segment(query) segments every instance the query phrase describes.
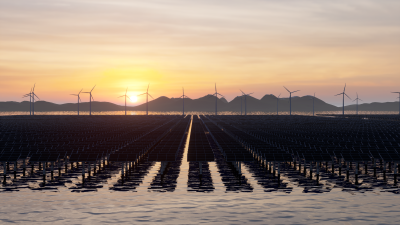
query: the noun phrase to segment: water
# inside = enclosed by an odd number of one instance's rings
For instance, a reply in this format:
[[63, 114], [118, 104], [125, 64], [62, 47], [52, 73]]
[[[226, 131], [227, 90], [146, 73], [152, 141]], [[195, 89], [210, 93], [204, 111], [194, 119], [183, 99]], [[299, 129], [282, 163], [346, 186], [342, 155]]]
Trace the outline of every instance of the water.
[[[60, 111], [40, 112], [36, 111], [34, 115], [77, 115], [77, 111]], [[125, 115], [125, 111], [93, 111], [91, 115]], [[398, 115], [398, 111], [359, 111], [358, 114], [367, 114], [371, 115], [378, 114], [393, 114]], [[182, 115], [182, 111], [171, 111], [165, 112], [153, 111], [149, 111], [149, 115]], [[29, 110], [28, 112], [24, 111], [14, 111], [10, 112], [0, 112], [0, 116], [21, 115], [29, 115]], [[193, 111], [189, 111], [184, 113], [190, 115], [215, 115], [215, 112], [205, 112]], [[252, 112], [246, 113], [249, 115], [276, 115], [276, 112], [262, 112], [258, 111], [256, 112]], [[319, 111], [314, 114], [334, 114], [341, 115], [343, 111]], [[127, 111], [127, 115], [145, 115], [147, 111]], [[217, 113], [219, 115], [240, 115], [240, 112], [222, 111]], [[311, 116], [313, 112], [297, 112], [293, 111], [291, 115], [307, 115]], [[355, 115], [357, 111], [345, 111], [345, 114], [350, 114]], [[80, 115], [89, 115], [89, 111], [80, 111]], [[289, 115], [289, 112], [279, 112], [279, 115]]]
[[278, 188], [274, 179], [256, 162], [242, 164], [242, 178], [233, 175], [229, 165], [218, 160], [203, 166], [203, 178], [201, 182], [196, 175], [196, 163], [186, 161], [187, 147], [186, 145], [182, 161], [171, 165], [168, 175], [162, 183], [159, 172], [161, 162], [142, 162], [125, 184], [121, 185], [121, 164], [116, 163], [98, 173], [83, 188], [80, 181], [81, 167], [75, 165], [73, 170], [69, 169], [67, 174], [63, 173], [61, 182], [49, 182], [45, 187], [41, 186], [41, 176], [36, 172], [25, 179], [18, 176], [17, 181], [0, 187], [0, 223], [40, 224], [44, 223], [61, 224], [89, 224], [107, 223], [130, 224], [197, 224], [201, 223], [222, 224], [387, 224], [400, 224], [400, 188], [394, 185], [390, 178], [387, 183], [382, 182], [382, 175], [378, 170], [378, 180], [372, 177], [371, 164], [367, 176], [363, 173], [359, 178], [363, 184], [359, 187], [345, 182], [337, 176], [332, 176], [321, 168], [321, 181], [319, 185], [289, 167], [282, 168], [282, 185]]
[[[1, 202], [0, 211], [0, 223], [21, 223], [40, 224], [46, 222], [50, 222], [54, 224], [67, 224], [100, 223], [153, 224], [158, 222], [165, 224], [196, 224], [201, 223], [224, 224], [242, 224], [246, 223], [259, 224], [338, 224], [400, 224], [399, 195], [378, 188], [365, 192], [354, 190], [345, 191], [341, 188], [333, 188], [328, 192], [312, 192], [304, 193], [304, 188], [290, 182], [291, 191], [276, 191], [270, 192], [257, 183], [254, 174], [250, 173], [246, 165], [242, 172], [253, 188], [252, 192], [240, 191], [227, 191], [222, 181], [215, 163], [210, 163], [210, 169], [213, 182], [214, 190], [207, 192], [198, 192], [188, 191], [188, 172], [189, 166], [188, 162], [183, 162], [174, 192], [149, 191], [152, 180], [157, 174], [160, 163], [152, 165], [150, 171], [135, 191], [109, 191], [114, 181], [109, 181], [93, 192], [73, 192], [66, 187], [59, 187], [55, 190], [41, 190], [35, 191], [25, 188], [20, 188], [16, 191], [3, 191], [0, 195]], [[283, 182], [288, 182], [286, 177]]]

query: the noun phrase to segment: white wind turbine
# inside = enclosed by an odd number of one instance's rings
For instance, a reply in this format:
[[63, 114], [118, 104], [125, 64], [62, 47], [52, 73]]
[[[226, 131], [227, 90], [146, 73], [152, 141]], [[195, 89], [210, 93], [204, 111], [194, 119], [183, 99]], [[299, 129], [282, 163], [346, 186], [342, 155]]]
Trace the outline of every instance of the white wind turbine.
[[149, 88], [149, 86], [148, 84], [147, 92], [143, 93], [137, 96], [144, 95], [146, 95], [146, 115], [148, 115], [148, 96], [149, 96], [154, 99], [148, 92]]
[[358, 98], [358, 94], [356, 91], [357, 97], [354, 101], [353, 99], [353, 102], [356, 101], [356, 115], [358, 115], [358, 100], [363, 101], [363, 100]]
[[215, 93], [211, 95], [214, 96], [214, 94], [216, 99], [215, 104], [215, 115], [217, 115], [217, 105], [218, 95], [222, 96], [220, 97], [224, 97], [224, 96], [217, 92], [216, 83], [215, 84]]
[[30, 96], [31, 101], [32, 103], [31, 102], [32, 107], [32, 111], [31, 115], [34, 115], [34, 109], [35, 97], [39, 100], [41, 99], [34, 93], [35, 85], [35, 83], [33, 88], [32, 88], [30, 93], [23, 96], [25, 97]]
[[398, 99], [399, 97], [399, 116], [400, 114], [400, 92], [391, 92], [394, 93], [398, 93], [399, 95]]
[[32, 104], [32, 87], [30, 93], [24, 95], [23, 98], [26, 97], [30, 96], [28, 97], [30, 97], [29, 102], [29, 103], [30, 109], [29, 107], [30, 111], [30, 115], [32, 115], [32, 108], [31, 110]]
[[177, 98], [182, 98], [183, 102], [183, 116], [185, 115], [184, 111], [185, 113], [184, 108], [184, 101], [185, 97], [188, 98], [190, 98], [184, 94], [184, 88], [182, 88], [183, 92], [183, 95]]
[[315, 92], [314, 95], [311, 99], [313, 100], [313, 117], [315, 115], [314, 112], [314, 108], [315, 96]]
[[241, 105], [241, 116], [242, 114], [242, 103], [243, 99], [242, 101], [243, 95], [243, 93], [240, 97]]
[[95, 85], [90, 92], [81, 92], [84, 93], [89, 93], [90, 95], [90, 116], [91, 114], [91, 104], [92, 98], [94, 102], [94, 99], [92, 95], [92, 92], [96, 85]]
[[77, 94], [72, 94], [70, 95], [77, 96], [77, 101], [78, 99], [77, 105], [78, 103], [78, 108], [77, 115], [79, 115], [79, 104], [81, 100], [80, 97], [80, 93], [81, 93], [83, 89], [81, 89], [81, 91]]
[[125, 95], [120, 96], [117, 98], [124, 97], [125, 97], [125, 115], [127, 115], [126, 104], [126, 98], [129, 98], [130, 99], [129, 95], [128, 97], [127, 94], [128, 86], [125, 93]]
[[240, 91], [242, 92], [242, 96], [244, 96], [245, 108], [245, 115], [247, 115], [247, 104], [246, 97], [251, 95], [252, 94], [254, 93], [245, 94], [241, 89]]
[[345, 92], [346, 85], [345, 83], [344, 90], [343, 92], [336, 95], [334, 96], [343, 95], [343, 109], [342, 113], [344, 116], [344, 96], [347, 96], [351, 101], [351, 99]]
[[301, 90], [298, 90], [291, 92], [285, 87], [284, 87], [290, 94], [290, 100], [289, 98], [290, 102], [290, 116], [291, 114], [291, 94], [297, 92]]
[[279, 96], [277, 98], [277, 115], [279, 115], [279, 98], [281, 94], [279, 94]]

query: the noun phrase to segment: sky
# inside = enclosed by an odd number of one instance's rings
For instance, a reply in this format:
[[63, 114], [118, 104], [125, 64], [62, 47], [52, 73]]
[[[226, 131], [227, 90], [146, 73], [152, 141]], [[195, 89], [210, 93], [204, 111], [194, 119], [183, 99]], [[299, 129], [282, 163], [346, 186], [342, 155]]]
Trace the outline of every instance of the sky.
[[[57, 103], [76, 102], [76, 98], [69, 94], [76, 94], [81, 90], [90, 91], [94, 85], [93, 96], [96, 101], [106, 101], [124, 105], [124, 99], [117, 96], [124, 95], [127, 87], [129, 96], [135, 96], [144, 92], [150, 83], [149, 93], [155, 98], [162, 96], [180, 97], [184, 86], [187, 97], [198, 98], [213, 93], [215, 82], [219, 92], [229, 101], [241, 94], [240, 89], [260, 99], [267, 94], [290, 96], [283, 86], [292, 91], [301, 90], [295, 96], [313, 95], [337, 107], [342, 104], [342, 98], [334, 95], [342, 92], [346, 82], [346, 92], [353, 100], [357, 95], [365, 102], [394, 102], [398, 96], [389, 92], [400, 90], [400, 1], [396, 0], [244, 0], [148, 0], [144, 1], [126, 0], [0, 0], [0, 101], [23, 101], [22, 95], [28, 93], [36, 82], [35, 94], [42, 100]], [[136, 103], [130, 101], [128, 105], [135, 105], [146, 101], [142, 95]], [[81, 94], [82, 101], [89, 101], [89, 94]], [[351, 104], [351, 100], [346, 100], [346, 105]]]

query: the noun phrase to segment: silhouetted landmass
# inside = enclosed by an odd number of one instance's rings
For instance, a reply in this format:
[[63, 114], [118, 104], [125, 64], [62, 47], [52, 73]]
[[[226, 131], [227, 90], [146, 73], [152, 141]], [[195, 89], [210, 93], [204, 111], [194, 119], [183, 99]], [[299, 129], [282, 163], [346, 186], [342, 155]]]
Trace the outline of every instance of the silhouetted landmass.
[[[247, 112], [276, 112], [277, 108], [277, 98], [273, 95], [265, 95], [262, 99], [257, 99], [247, 95]], [[182, 99], [170, 98], [162, 96], [149, 102], [149, 111], [158, 111], [162, 112], [171, 111], [182, 111]], [[198, 99], [185, 99], [185, 111], [190, 111], [215, 112], [215, 96], [207, 95]], [[35, 112], [63, 111], [77, 111], [77, 103], [56, 104], [44, 101], [37, 101], [35, 104]], [[358, 106], [359, 111], [399, 111], [399, 102], [386, 102], [384, 103], [365, 103]], [[310, 96], [305, 96], [301, 97], [292, 97], [292, 112], [312, 112], [312, 106], [313, 102]], [[228, 102], [225, 98], [218, 98], [218, 111], [223, 111], [240, 112], [241, 106], [241, 101], [240, 97], [236, 97], [232, 101]], [[17, 102], [0, 102], [0, 111], [4, 112], [19, 111], [29, 111], [29, 101]], [[124, 106], [114, 104], [107, 102], [98, 102], [92, 102], [92, 111], [120, 111], [124, 110]], [[315, 111], [340, 111], [343, 107], [336, 107], [317, 98], [315, 100]], [[289, 112], [289, 98], [281, 98], [279, 101], [279, 112]], [[126, 107], [130, 111], [146, 111], [146, 104], [133, 107]], [[80, 103], [80, 111], [89, 111], [89, 102]], [[344, 110], [356, 110], [356, 105], [347, 105]], [[245, 109], [244, 96], [242, 106], [243, 114]]]

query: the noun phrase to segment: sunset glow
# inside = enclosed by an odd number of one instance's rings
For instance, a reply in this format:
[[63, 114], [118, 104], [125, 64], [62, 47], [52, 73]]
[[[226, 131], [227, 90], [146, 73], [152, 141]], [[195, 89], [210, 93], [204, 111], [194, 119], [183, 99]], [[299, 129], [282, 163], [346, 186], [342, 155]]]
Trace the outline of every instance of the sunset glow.
[[[129, 90], [139, 93], [145, 92], [150, 82], [149, 93], [155, 98], [162, 96], [179, 97], [184, 86], [185, 93], [192, 98], [202, 97], [213, 92], [215, 81], [219, 91], [229, 101], [240, 94], [239, 88], [246, 92], [254, 92], [254, 97], [261, 98], [267, 94], [289, 96], [284, 87], [302, 90], [295, 94], [301, 96], [314, 94], [332, 104], [340, 105], [341, 99], [334, 96], [342, 90], [345, 82], [350, 96], [354, 98], [356, 91], [366, 103], [376, 101], [397, 101], [390, 91], [400, 91], [400, 2], [392, 0], [374, 1], [370, 0], [330, 1], [291, 0], [287, 1], [230, 1], [226, 0], [210, 1], [186, 1], [182, 0], [166, 1], [86, 0], [34, 1], [26, 0], [14, 1], [0, 0], [0, 78], [0, 101], [23, 101], [22, 97], [36, 82], [36, 93], [42, 100], [58, 103], [75, 102], [71, 94], [80, 90], [89, 91], [96, 84], [93, 96], [96, 101], [105, 101], [121, 104], [117, 98], [129, 85]], [[88, 96], [82, 95], [82, 101], [89, 101]], [[139, 97], [138, 104], [143, 103], [145, 98]]]
[[138, 98], [137, 96], [130, 96], [130, 98], [131, 102], [135, 102], [133, 103], [137, 102]]

